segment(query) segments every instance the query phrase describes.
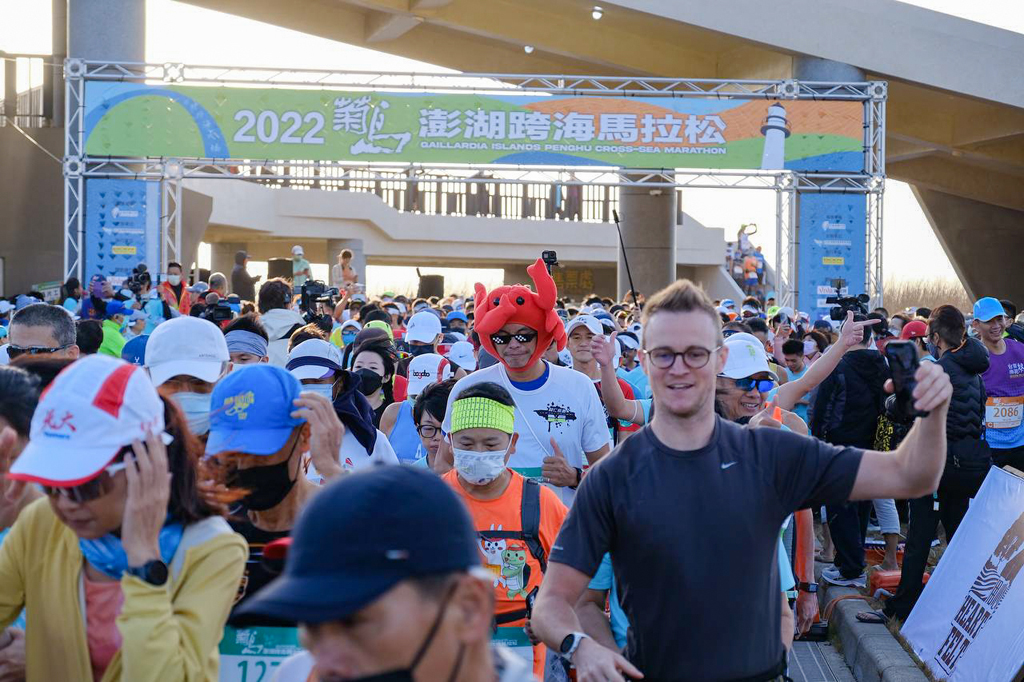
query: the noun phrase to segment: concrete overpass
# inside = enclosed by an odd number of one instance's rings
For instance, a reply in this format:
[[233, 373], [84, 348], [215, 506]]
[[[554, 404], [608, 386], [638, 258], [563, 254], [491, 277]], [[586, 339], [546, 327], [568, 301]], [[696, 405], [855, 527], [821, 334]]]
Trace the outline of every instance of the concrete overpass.
[[707, 3], [630, 0], [601, 1], [603, 18], [591, 19], [592, 0], [290, 0], [182, 0], [188, 3], [463, 71], [668, 76], [694, 78], [763, 78], [848, 79], [859, 76], [889, 81], [887, 175], [911, 184], [939, 239], [968, 290], [975, 295], [997, 294], [1024, 301], [1024, 283], [1012, 267], [1024, 243], [1024, 78], [1024, 36], [891, 0], [782, 0], [772, 3], [750, 0]]
[[[550, 219], [504, 218], [401, 212], [376, 194], [365, 191], [308, 191], [272, 188], [255, 182], [239, 180], [188, 180], [188, 189], [212, 198], [212, 211], [204, 239], [212, 244], [212, 270], [230, 272], [235, 251], [244, 249], [256, 260], [289, 256], [292, 245], [301, 243], [310, 261], [332, 264], [341, 248], [353, 249], [357, 271], [367, 264], [457, 267], [503, 267], [509, 284], [529, 280], [524, 268], [547, 249], [556, 250], [575, 286], [563, 287], [567, 295], [583, 296], [594, 291], [615, 291], [618, 242], [614, 224]], [[698, 281], [716, 298], [739, 297], [743, 294], [724, 270], [725, 229], [706, 227], [682, 213], [676, 229], [676, 276]], [[364, 271], [359, 281], [367, 281]]]

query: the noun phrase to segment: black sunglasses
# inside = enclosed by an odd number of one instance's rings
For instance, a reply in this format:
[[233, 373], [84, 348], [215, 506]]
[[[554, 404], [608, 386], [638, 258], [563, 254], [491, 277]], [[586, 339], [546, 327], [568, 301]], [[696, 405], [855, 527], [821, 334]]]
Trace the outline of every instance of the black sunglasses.
[[512, 339], [521, 344], [529, 343], [536, 339], [539, 333], [535, 331], [529, 332], [521, 332], [516, 334], [500, 333], [491, 334], [490, 339], [494, 345], [507, 345]]
[[33, 356], [43, 354], [52, 354], [67, 349], [71, 344], [52, 348], [44, 347], [22, 347], [8, 344], [8, 357], [12, 360], [23, 355], [28, 355]]

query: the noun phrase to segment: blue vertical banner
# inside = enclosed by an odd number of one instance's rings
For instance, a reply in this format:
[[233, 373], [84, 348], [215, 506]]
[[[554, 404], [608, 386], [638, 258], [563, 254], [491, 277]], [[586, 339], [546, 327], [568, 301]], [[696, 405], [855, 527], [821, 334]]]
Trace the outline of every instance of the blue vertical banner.
[[829, 318], [829, 306], [825, 299], [835, 293], [834, 284], [836, 280], [843, 280], [845, 284], [842, 294], [855, 296], [866, 291], [866, 197], [862, 194], [823, 194], [801, 194], [799, 200], [799, 250], [797, 279], [799, 291], [798, 310], [807, 311], [812, 320]]
[[146, 263], [153, 272], [159, 270], [159, 196], [159, 183], [140, 180], [89, 179], [86, 184], [85, 239], [85, 257], [84, 280], [88, 281], [93, 275], [100, 274], [117, 284], [129, 276], [138, 264]]

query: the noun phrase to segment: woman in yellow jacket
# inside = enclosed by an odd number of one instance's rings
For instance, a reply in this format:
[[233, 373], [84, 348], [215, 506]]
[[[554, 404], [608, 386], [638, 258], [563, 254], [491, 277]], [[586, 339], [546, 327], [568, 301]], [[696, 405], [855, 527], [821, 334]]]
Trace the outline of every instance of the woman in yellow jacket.
[[27, 614], [27, 681], [122, 682], [217, 680], [219, 665], [218, 644], [242, 574], [247, 553], [246, 544], [198, 494], [197, 465], [200, 448], [175, 407], [159, 397], [143, 368], [95, 354], [74, 363], [59, 375], [41, 399], [33, 417], [30, 442], [12, 466], [7, 478], [41, 485], [47, 496], [24, 509], [0, 548], [0, 627], [7, 627], [25, 607]]

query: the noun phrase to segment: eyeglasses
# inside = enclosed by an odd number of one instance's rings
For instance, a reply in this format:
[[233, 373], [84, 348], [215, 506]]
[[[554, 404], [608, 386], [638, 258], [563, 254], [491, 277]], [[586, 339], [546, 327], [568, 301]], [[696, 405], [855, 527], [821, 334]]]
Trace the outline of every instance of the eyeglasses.
[[520, 344], [524, 344], [529, 343], [536, 339], [539, 333], [535, 331], [529, 332], [522, 332], [514, 334], [502, 333], [495, 333], [490, 336], [492, 343], [496, 346], [508, 344], [513, 339]]
[[93, 501], [109, 493], [113, 488], [113, 478], [116, 473], [126, 468], [128, 463], [122, 462], [107, 466], [98, 476], [87, 482], [78, 486], [70, 487], [41, 486], [45, 494], [52, 499], [61, 496], [75, 503], [81, 504]]
[[691, 369], [701, 369], [707, 365], [713, 352], [719, 350], [721, 346], [712, 349], [708, 349], [697, 346], [693, 346], [681, 352], [677, 352], [667, 348], [656, 348], [645, 353], [652, 364], [659, 369], [669, 369], [674, 365], [677, 357], [681, 357], [685, 365]]
[[733, 380], [737, 388], [745, 391], [749, 391], [756, 387], [757, 392], [767, 393], [773, 390], [776, 386], [776, 382], [770, 379], [766, 380], [756, 380], [750, 377]]
[[69, 348], [71, 344], [57, 347], [24, 347], [8, 344], [8, 357], [12, 360], [22, 355], [28, 355], [33, 356], [43, 354], [52, 354]]
[[441, 431], [440, 427], [432, 425], [419, 425], [416, 430], [422, 438], [429, 439], [433, 438]]

